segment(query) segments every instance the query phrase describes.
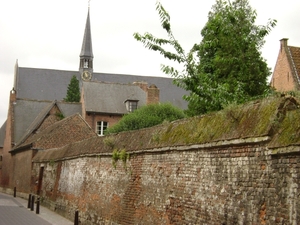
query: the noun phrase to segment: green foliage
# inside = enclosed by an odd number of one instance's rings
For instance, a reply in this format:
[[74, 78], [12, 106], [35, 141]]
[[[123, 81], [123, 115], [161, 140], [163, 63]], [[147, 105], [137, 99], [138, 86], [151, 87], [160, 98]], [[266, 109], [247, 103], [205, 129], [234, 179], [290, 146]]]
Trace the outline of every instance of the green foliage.
[[49, 164], [52, 168], [55, 164], [55, 162], [52, 158], [49, 162]]
[[79, 80], [75, 77], [77, 76], [73, 75], [68, 86], [67, 95], [64, 101], [69, 102], [80, 102], [80, 95]]
[[117, 133], [123, 131], [135, 130], [148, 127], [154, 126], [162, 123], [166, 120], [167, 121], [173, 121], [179, 119], [186, 117], [185, 116], [182, 110], [174, 106], [169, 103], [165, 103], [161, 104], [151, 104], [140, 108], [136, 110], [132, 113], [125, 115], [118, 123], [111, 127], [106, 130], [106, 134], [109, 133]]
[[[201, 32], [202, 40], [199, 44], [195, 43], [190, 51], [186, 54], [174, 36], [171, 30], [170, 20], [170, 16], [159, 2], [157, 4], [157, 10], [161, 20], [161, 24], [168, 34], [168, 40], [157, 38], [148, 33], [141, 35], [137, 33], [134, 34], [135, 39], [143, 43], [145, 47], [155, 51], [159, 51], [164, 57], [184, 64], [184, 70], [180, 72], [173, 67], [162, 65], [162, 71], [167, 74], [172, 75], [175, 79], [175, 84], [190, 92], [190, 95], [183, 97], [189, 102], [187, 115], [191, 116], [221, 109], [225, 106], [232, 103], [243, 103], [255, 98], [267, 95], [271, 92], [267, 83], [267, 77], [271, 74], [270, 70], [267, 66], [266, 61], [262, 58], [260, 50], [264, 43], [264, 39], [276, 24], [277, 20], [271, 20], [264, 26], [259, 26], [255, 25], [256, 15], [256, 11], [252, 9], [247, 0], [239, 0], [229, 1], [217, 0], [208, 16], [208, 21]], [[172, 53], [163, 49], [167, 45], [172, 46], [176, 53]]]
[[122, 160], [123, 164], [123, 166], [126, 170], [126, 163], [129, 158], [130, 155], [127, 153], [125, 149], [120, 150], [116, 149], [114, 149], [112, 155], [112, 161], [113, 159], [112, 163], [115, 169], [116, 167], [116, 162], [117, 164], [118, 160]]
[[61, 120], [65, 118], [63, 114], [64, 113], [59, 112], [58, 111], [55, 115]]
[[127, 161], [129, 159], [129, 155], [126, 151], [125, 149], [122, 149], [119, 153], [120, 158], [125, 165]]
[[113, 159], [112, 163], [114, 167], [115, 168], [116, 168], [116, 164], [119, 159], [119, 153], [118, 149], [114, 149], [112, 155], [112, 161]]

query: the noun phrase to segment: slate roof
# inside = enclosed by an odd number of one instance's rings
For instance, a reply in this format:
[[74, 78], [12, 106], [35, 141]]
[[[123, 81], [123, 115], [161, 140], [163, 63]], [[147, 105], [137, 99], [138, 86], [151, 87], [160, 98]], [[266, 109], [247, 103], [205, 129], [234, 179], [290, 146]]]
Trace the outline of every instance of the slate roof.
[[135, 85], [130, 85], [110, 83], [94, 82], [83, 82], [84, 97], [85, 105], [85, 110], [88, 112], [114, 113], [119, 114], [127, 114], [128, 112], [124, 102], [127, 100], [138, 100], [138, 106], [146, 105], [147, 101], [146, 97], [146, 92], [142, 90], [139, 86]]
[[294, 70], [295, 74], [298, 78], [299, 81], [300, 77], [300, 47], [298, 47], [288, 46], [290, 53], [293, 66], [292, 64], [292, 66]]
[[[14, 107], [14, 111], [15, 115], [14, 119], [15, 121], [14, 126], [15, 124], [14, 133], [14, 140], [15, 144], [19, 143], [27, 137], [42, 121], [45, 117], [46, 113], [48, 113], [54, 103], [53, 101], [44, 101], [28, 100], [20, 99], [15, 102]], [[77, 103], [56, 103], [61, 110], [65, 117], [67, 117], [76, 113], [81, 113], [81, 104]]]
[[[96, 137], [97, 135], [86, 122], [81, 116], [81, 115], [77, 113], [64, 119], [57, 122], [49, 126], [45, 129], [40, 132], [35, 134], [19, 145], [13, 148], [10, 152], [16, 152], [23, 149], [24, 147], [31, 146], [36, 149], [44, 149], [57, 147], [61, 147], [72, 142], [80, 141], [92, 137]], [[60, 138], [63, 136], [65, 138]]]
[[[16, 81], [17, 80], [15, 89], [17, 94], [17, 98], [41, 100], [49, 100], [51, 101], [56, 100], [60, 101], [64, 99], [66, 95], [68, 86], [73, 75], [76, 75], [77, 79], [81, 81], [79, 71], [71, 71], [47, 69], [29, 68], [19, 67]], [[147, 76], [125, 75], [121, 74], [93, 73], [92, 81], [97, 81], [110, 83], [131, 84], [134, 82], [139, 82], [143, 81], [148, 83], [148, 85], [155, 84], [160, 91], [160, 102], [169, 102], [182, 109], [187, 109], [187, 102], [181, 97], [189, 93], [173, 84], [173, 78]]]

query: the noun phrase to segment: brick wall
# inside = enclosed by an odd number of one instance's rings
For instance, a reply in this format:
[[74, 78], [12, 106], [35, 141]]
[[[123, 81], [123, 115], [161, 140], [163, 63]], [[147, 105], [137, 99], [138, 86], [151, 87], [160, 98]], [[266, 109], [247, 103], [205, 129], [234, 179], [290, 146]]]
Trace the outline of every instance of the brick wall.
[[[32, 180], [38, 179], [39, 171], [44, 167], [44, 175], [42, 181], [42, 204], [73, 220], [75, 210], [79, 210], [81, 224], [241, 224], [300, 224], [300, 204], [298, 191], [300, 183], [300, 127], [300, 113], [299, 102], [295, 97], [270, 98], [226, 109], [218, 112], [163, 124], [149, 128], [101, 137], [96, 136], [58, 148], [37, 152], [33, 159]], [[114, 167], [113, 158], [116, 149], [125, 149], [131, 156], [126, 163], [119, 160]]]
[[11, 161], [11, 157], [9, 153], [9, 150], [13, 147], [14, 139], [13, 140], [14, 134], [14, 119], [13, 121], [14, 115], [14, 104], [13, 104], [16, 100], [16, 93], [13, 89], [10, 93], [9, 106], [6, 124], [5, 135], [2, 152], [2, 156], [3, 158], [1, 172], [0, 182], [0, 186], [4, 187], [8, 187], [9, 183], [9, 176], [12, 172]]
[[10, 186], [11, 188], [16, 187], [18, 190], [18, 192], [30, 193], [30, 192], [34, 186], [35, 181], [33, 179], [32, 181], [31, 172], [32, 167], [31, 164], [33, 153], [32, 149], [28, 151], [24, 151], [12, 156], [12, 167], [13, 173], [11, 174], [10, 181]]
[[214, 148], [203, 148], [182, 150], [178, 149], [147, 152], [140, 151], [131, 153], [130, 160], [125, 164], [118, 160], [116, 170], [112, 164], [112, 157], [104, 154], [67, 160], [50, 164], [34, 163], [34, 172], [37, 177], [40, 165], [45, 166], [43, 185], [44, 204], [73, 220], [75, 209], [80, 210], [80, 220], [82, 224], [104, 224], [109, 221], [115, 224], [297, 224], [300, 220], [300, 210], [298, 190], [299, 185], [300, 159], [299, 154], [274, 154], [266, 148], [264, 144], [254, 143], [249, 145], [237, 146], [233, 145]]

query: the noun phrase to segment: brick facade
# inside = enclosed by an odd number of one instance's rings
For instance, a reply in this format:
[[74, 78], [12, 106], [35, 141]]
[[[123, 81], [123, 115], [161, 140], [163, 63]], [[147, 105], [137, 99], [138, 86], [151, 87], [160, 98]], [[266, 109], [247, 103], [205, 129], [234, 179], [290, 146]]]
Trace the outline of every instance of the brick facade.
[[13, 146], [14, 140], [13, 141], [14, 133], [14, 109], [13, 105], [16, 100], [16, 94], [15, 90], [11, 90], [10, 95], [8, 113], [6, 124], [6, 130], [4, 142], [2, 152], [2, 164], [0, 182], [0, 186], [4, 187], [8, 187], [9, 185], [9, 175], [12, 173], [11, 156], [9, 152], [14, 145]]
[[37, 151], [30, 150], [20, 152], [16, 155], [12, 155], [12, 161], [11, 159], [12, 165], [12, 171], [10, 179], [10, 185], [8, 186], [12, 187], [10, 188], [17, 187], [19, 192], [30, 193], [33, 189], [35, 180], [31, 177], [32, 166], [31, 162], [35, 152]]
[[108, 125], [109, 127], [112, 126], [118, 122], [122, 117], [122, 115], [107, 114], [95, 113], [87, 113], [85, 118], [86, 122], [90, 125], [93, 131], [96, 132], [96, 126], [98, 121], [103, 121], [108, 122]]
[[298, 90], [299, 85], [298, 82], [297, 76], [294, 72], [293, 63], [291, 56], [291, 53], [288, 45], [287, 44], [288, 39], [281, 39], [280, 42], [280, 49], [275, 67], [271, 81], [271, 86], [275, 88], [276, 90], [285, 92], [286, 91]]

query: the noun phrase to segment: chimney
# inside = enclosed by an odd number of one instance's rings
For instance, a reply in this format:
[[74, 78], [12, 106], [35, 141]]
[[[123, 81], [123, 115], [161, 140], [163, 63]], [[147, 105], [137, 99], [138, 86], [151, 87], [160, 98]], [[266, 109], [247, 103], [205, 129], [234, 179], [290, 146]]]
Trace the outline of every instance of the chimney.
[[283, 51], [281, 50], [287, 47], [288, 38], [284, 38], [280, 40], [280, 51]]
[[139, 86], [143, 91], [147, 92], [147, 86], [148, 86], [147, 82], [139, 81], [141, 82], [133, 82], [133, 84]]
[[156, 87], [157, 86], [153, 84], [151, 85], [147, 88], [147, 105], [150, 104], [155, 103], [159, 103], [159, 96], [160, 90]]

